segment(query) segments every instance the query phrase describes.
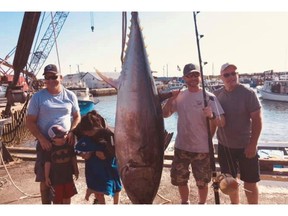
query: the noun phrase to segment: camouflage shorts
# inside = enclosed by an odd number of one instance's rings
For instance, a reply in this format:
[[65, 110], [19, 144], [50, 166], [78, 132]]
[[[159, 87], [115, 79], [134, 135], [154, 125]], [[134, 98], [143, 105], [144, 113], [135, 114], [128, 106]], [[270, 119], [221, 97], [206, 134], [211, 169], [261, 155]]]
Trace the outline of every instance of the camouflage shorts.
[[171, 174], [170, 173], [171, 179], [171, 183], [176, 186], [186, 185], [188, 182], [190, 174], [189, 165], [191, 164], [193, 176], [194, 176], [197, 186], [201, 187], [204, 184], [208, 184], [211, 180], [211, 175], [210, 162], [209, 153], [195, 153], [182, 150], [175, 148], [174, 153], [174, 158], [172, 163]]

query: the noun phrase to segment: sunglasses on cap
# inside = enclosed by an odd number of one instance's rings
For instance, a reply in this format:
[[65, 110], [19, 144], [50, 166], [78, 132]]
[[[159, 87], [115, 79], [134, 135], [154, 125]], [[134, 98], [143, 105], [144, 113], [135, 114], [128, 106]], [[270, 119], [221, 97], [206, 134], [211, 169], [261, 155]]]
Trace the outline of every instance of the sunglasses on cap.
[[223, 77], [227, 78], [231, 76], [234, 76], [238, 73], [234, 72], [230, 72], [232, 73], [225, 73], [224, 72]]
[[44, 78], [46, 80], [55, 80], [59, 77], [57, 76], [49, 76], [45, 75]]
[[196, 72], [196, 73], [191, 72], [193, 73], [190, 73], [184, 76], [187, 78], [189, 78], [196, 77], [196, 78], [200, 76], [200, 73]]

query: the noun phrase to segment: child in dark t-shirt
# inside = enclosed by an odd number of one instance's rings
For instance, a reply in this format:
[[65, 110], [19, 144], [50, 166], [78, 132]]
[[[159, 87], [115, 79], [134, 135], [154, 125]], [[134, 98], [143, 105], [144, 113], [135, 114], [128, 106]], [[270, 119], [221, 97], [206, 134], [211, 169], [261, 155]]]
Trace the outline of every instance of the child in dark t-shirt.
[[66, 141], [67, 136], [67, 132], [62, 126], [58, 125], [54, 125], [48, 129], [48, 133], [51, 139], [52, 144], [52, 150], [45, 152], [45, 181], [47, 186], [52, 188], [51, 189], [54, 193], [53, 204], [71, 204], [71, 197], [78, 193], [77, 192], [73, 179], [73, 175], [75, 175], [77, 181], [79, 174], [79, 172], [77, 164], [76, 155], [74, 151], [74, 146], [69, 145]]

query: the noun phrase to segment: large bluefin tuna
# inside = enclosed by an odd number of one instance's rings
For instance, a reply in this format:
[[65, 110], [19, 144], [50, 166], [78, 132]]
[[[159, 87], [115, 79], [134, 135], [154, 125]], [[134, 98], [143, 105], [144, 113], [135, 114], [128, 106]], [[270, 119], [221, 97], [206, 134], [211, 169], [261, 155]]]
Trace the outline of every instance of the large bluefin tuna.
[[138, 12], [132, 12], [131, 25], [129, 37], [124, 61], [121, 74], [118, 85], [117, 105], [116, 110], [115, 135], [115, 141], [116, 155], [122, 182], [126, 192], [132, 203], [137, 204], [152, 204], [159, 187], [163, 167], [164, 145], [164, 123], [162, 115], [162, 111], [156, 86], [153, 78], [148, 60], [141, 30], [139, 25]]

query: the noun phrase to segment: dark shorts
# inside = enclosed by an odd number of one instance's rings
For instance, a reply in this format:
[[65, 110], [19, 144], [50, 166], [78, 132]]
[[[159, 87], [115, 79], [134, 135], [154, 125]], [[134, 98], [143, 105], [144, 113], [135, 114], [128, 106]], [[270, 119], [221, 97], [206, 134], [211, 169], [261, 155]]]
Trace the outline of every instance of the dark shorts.
[[77, 190], [74, 183], [72, 182], [64, 184], [62, 184], [53, 186], [55, 192], [55, 196], [53, 200], [53, 203], [56, 204], [61, 204], [63, 200], [63, 199], [67, 199], [70, 198], [76, 194], [77, 194]]
[[244, 153], [244, 149], [236, 149], [228, 148], [220, 144], [218, 146], [218, 152], [219, 164], [221, 169], [221, 173], [227, 173], [231, 174], [235, 179], [239, 171], [240, 175], [240, 179], [245, 182], [250, 183], [255, 183], [259, 181], [260, 181], [260, 173], [258, 155], [251, 159], [247, 158], [246, 157]]
[[36, 177], [35, 181], [38, 182], [45, 182], [45, 175], [44, 168], [45, 162], [44, 151], [41, 146], [39, 142], [37, 142], [36, 149], [36, 160], [34, 170], [34, 174], [35, 172]]
[[174, 156], [172, 164], [171, 172], [170, 177], [171, 175], [171, 183], [176, 186], [186, 185], [188, 182], [190, 174], [189, 167], [190, 163], [191, 164], [193, 176], [194, 176], [197, 186], [203, 186], [203, 182], [207, 184], [211, 181], [211, 175], [210, 162], [209, 153], [194, 153], [182, 150], [175, 148], [174, 151]]

